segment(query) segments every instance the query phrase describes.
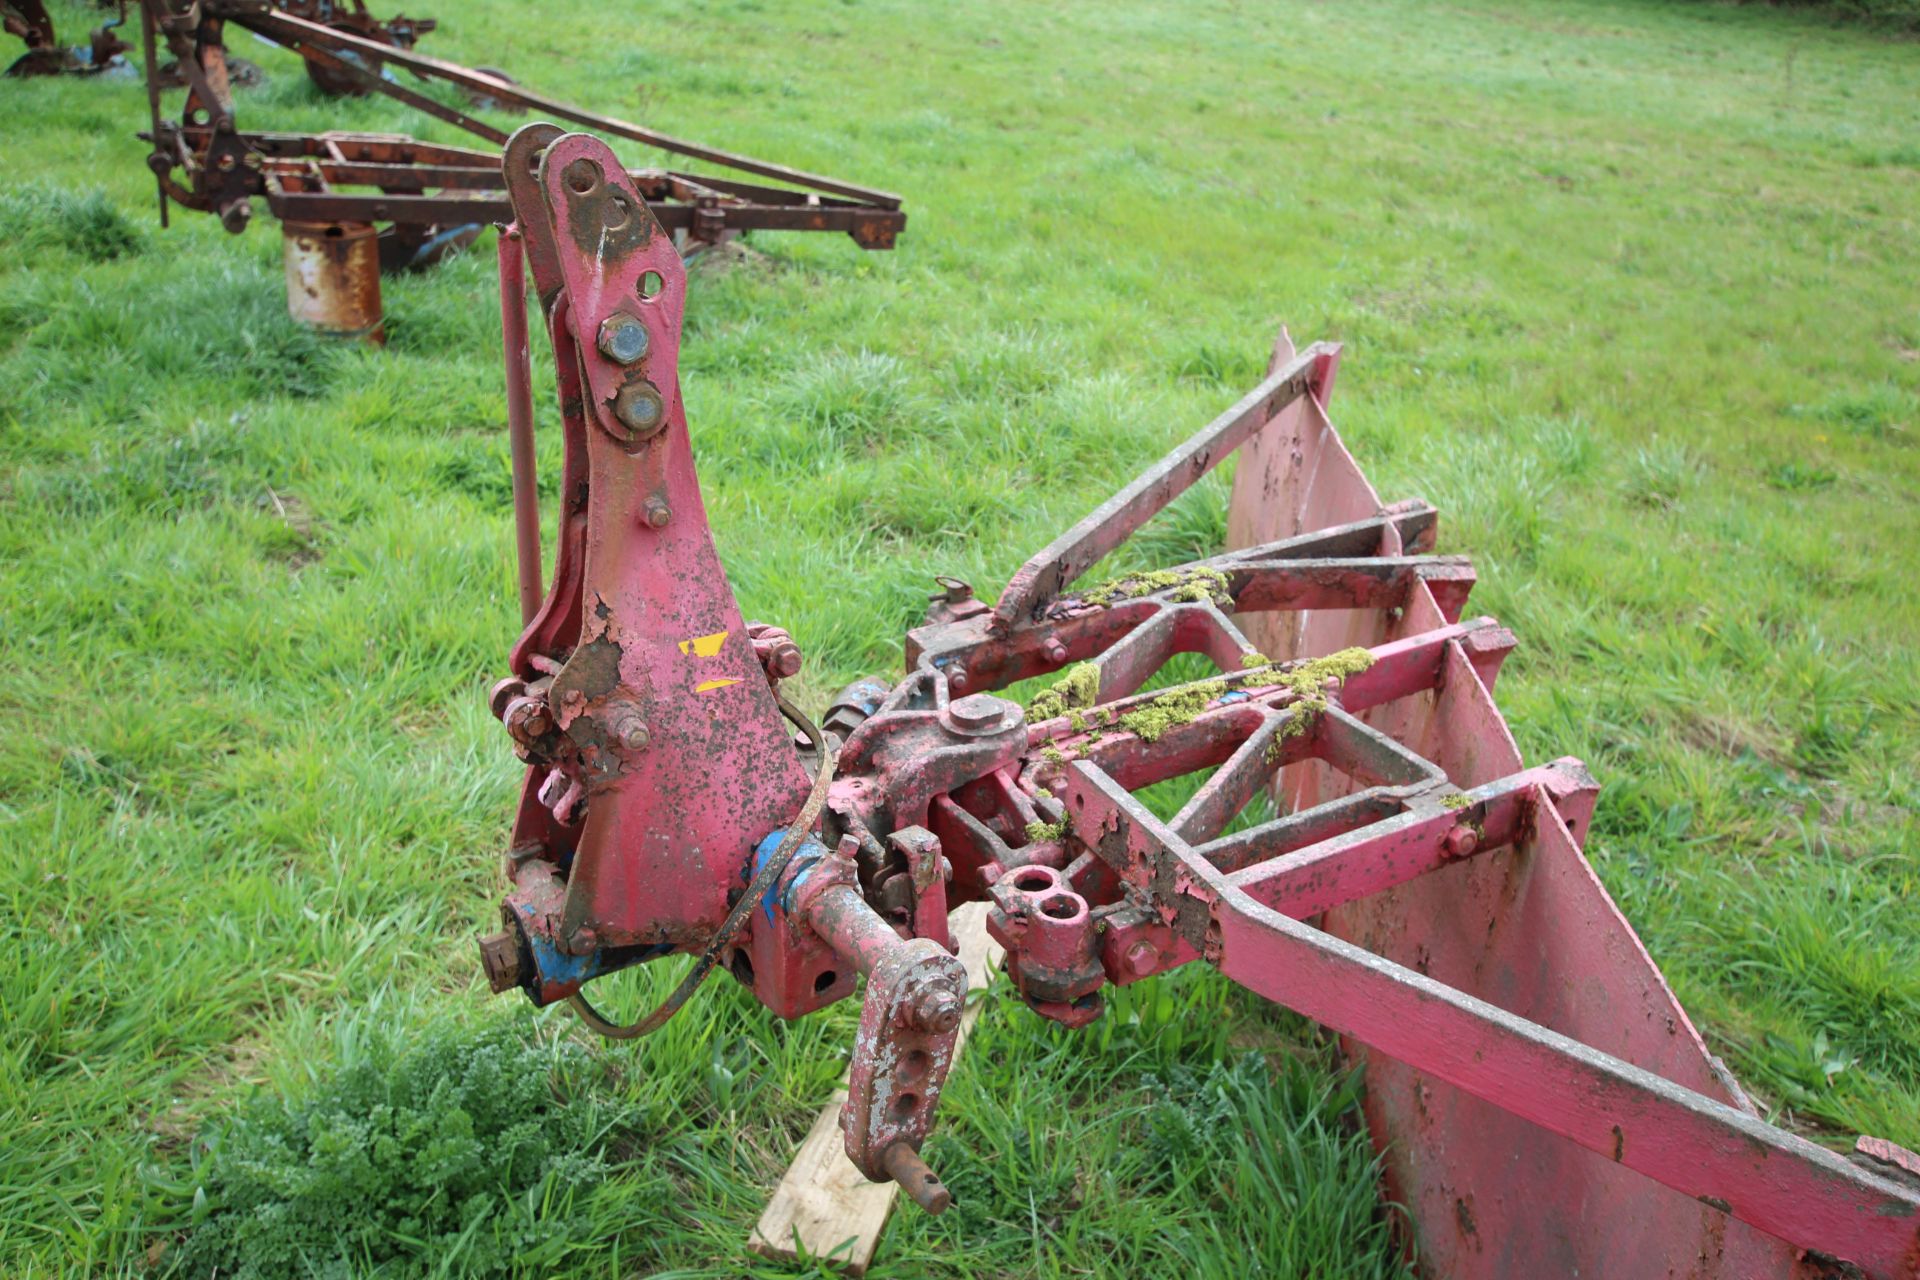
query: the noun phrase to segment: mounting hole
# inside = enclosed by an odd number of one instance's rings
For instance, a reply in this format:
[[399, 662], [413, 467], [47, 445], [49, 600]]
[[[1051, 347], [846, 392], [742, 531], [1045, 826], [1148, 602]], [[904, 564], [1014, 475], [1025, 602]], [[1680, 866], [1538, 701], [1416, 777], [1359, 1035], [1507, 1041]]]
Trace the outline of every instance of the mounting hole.
[[1046, 898], [1038, 905], [1042, 914], [1052, 919], [1068, 921], [1078, 918], [1083, 912], [1082, 902], [1076, 895], [1061, 893]]
[[1035, 893], [1053, 888], [1055, 884], [1054, 876], [1045, 868], [1034, 867], [1024, 869], [1016, 873], [1012, 881], [1013, 887], [1024, 892]]
[[912, 1116], [920, 1103], [920, 1096], [911, 1090], [895, 1094], [890, 1105], [890, 1113], [895, 1120], [902, 1121]]
[[660, 292], [664, 285], [664, 280], [660, 272], [649, 270], [642, 274], [637, 286], [638, 296], [644, 301], [652, 301]]
[[323, 233], [325, 238], [336, 239], [344, 237], [344, 228], [336, 224], [327, 227]]
[[749, 954], [744, 949], [736, 948], [733, 952], [729, 965], [729, 970], [736, 979], [749, 988], [753, 987], [755, 974]]
[[610, 230], [619, 230], [625, 227], [630, 220], [630, 211], [623, 196], [617, 194], [607, 202], [604, 211], [604, 221]]
[[838, 980], [838, 976], [836, 972], [830, 969], [821, 971], [815, 978], [813, 982], [813, 989], [816, 995], [823, 994], [831, 988]]
[[209, 117], [208, 112], [204, 109], [196, 107], [187, 113], [187, 121], [194, 126], [204, 126], [208, 123]]
[[932, 1063], [931, 1055], [923, 1049], [914, 1049], [905, 1054], [901, 1059], [895, 1073], [896, 1084], [903, 1089], [909, 1089], [920, 1084], [929, 1073]]
[[597, 189], [601, 180], [601, 170], [597, 163], [589, 159], [582, 158], [569, 163], [564, 171], [563, 178], [569, 189], [578, 195], [587, 195]]

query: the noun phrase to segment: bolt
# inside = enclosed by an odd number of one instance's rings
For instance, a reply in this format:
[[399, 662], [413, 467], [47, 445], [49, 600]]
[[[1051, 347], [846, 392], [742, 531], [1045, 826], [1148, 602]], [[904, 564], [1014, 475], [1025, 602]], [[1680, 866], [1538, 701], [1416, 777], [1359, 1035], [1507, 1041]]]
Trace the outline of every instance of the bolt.
[[510, 735], [517, 741], [530, 744], [551, 732], [554, 726], [550, 710], [543, 700], [533, 697], [521, 697], [513, 700], [506, 709], [503, 721]]
[[671, 511], [667, 503], [658, 498], [651, 498], [645, 504], [643, 513], [645, 522], [649, 527], [656, 529], [664, 528], [671, 521]]
[[1047, 641], [1043, 649], [1044, 656], [1049, 663], [1057, 665], [1065, 661], [1068, 655], [1064, 644], [1055, 637]]
[[614, 416], [638, 438], [648, 438], [663, 428], [666, 420], [664, 399], [656, 387], [649, 381], [641, 380], [624, 385], [616, 396], [613, 408]]
[[803, 655], [797, 646], [790, 642], [783, 642], [774, 647], [768, 659], [768, 669], [779, 678], [788, 678], [797, 674], [803, 666]]
[[1470, 855], [1478, 848], [1480, 836], [1472, 827], [1463, 824], [1455, 827], [1447, 833], [1444, 844], [1445, 851], [1449, 857], [1459, 858]]
[[969, 685], [969, 677], [964, 666], [956, 663], [947, 668], [947, 680], [950, 691], [957, 694], [965, 692]]
[[923, 1031], [943, 1035], [956, 1027], [961, 1015], [963, 1002], [959, 994], [946, 987], [933, 987], [923, 992], [907, 1006], [907, 1018], [909, 1023]]
[[1010, 702], [989, 694], [977, 694], [958, 699], [949, 704], [948, 710], [956, 725], [964, 730], [981, 731], [997, 727], [1015, 707]]
[[623, 724], [619, 731], [618, 740], [622, 748], [635, 751], [644, 749], [650, 741], [650, 733], [644, 724], [636, 719]]
[[600, 326], [597, 345], [601, 355], [624, 366], [634, 364], [646, 356], [650, 346], [650, 336], [644, 325], [637, 318], [622, 312], [616, 312], [605, 319]]
[[249, 199], [241, 197], [220, 210], [220, 221], [223, 229], [232, 234], [238, 234], [244, 231], [250, 222], [252, 215], [252, 207]]
[[520, 981], [520, 964], [519, 949], [513, 936], [507, 930], [480, 937], [478, 943], [484, 972], [492, 992], [499, 994], [518, 986]]
[[556, 769], [549, 773], [537, 793], [537, 798], [542, 806], [551, 810], [562, 798], [571, 784], [569, 779], [560, 771]]
[[1135, 943], [1127, 950], [1125, 959], [1129, 971], [1136, 976], [1143, 977], [1155, 971], [1160, 961], [1160, 953], [1152, 943], [1144, 940]]

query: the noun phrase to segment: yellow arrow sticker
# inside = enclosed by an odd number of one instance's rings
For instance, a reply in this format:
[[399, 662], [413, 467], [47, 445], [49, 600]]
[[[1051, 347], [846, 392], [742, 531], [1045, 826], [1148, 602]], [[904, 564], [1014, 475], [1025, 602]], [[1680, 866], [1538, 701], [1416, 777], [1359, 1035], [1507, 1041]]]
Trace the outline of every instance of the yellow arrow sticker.
[[732, 678], [724, 678], [705, 681], [696, 685], [694, 689], [695, 693], [702, 693], [740, 683], [740, 679]]

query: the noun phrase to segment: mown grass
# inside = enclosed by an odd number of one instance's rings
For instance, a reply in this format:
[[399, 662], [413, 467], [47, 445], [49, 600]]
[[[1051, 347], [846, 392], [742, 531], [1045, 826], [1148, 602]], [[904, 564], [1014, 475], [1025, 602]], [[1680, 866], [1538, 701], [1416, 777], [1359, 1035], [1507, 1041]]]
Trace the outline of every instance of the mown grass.
[[[907, 4], [720, 4], [614, 29], [596, 5], [479, 0], [443, 17], [434, 48], [670, 130], [905, 191], [914, 219], [897, 253], [864, 257], [845, 240], [759, 237], [751, 260], [697, 270], [682, 368], [711, 514], [748, 615], [783, 621], [807, 649], [812, 693], [897, 662], [935, 571], [995, 587], [1029, 552], [1256, 378], [1275, 326], [1348, 343], [1335, 413], [1381, 491], [1440, 504], [1447, 547], [1477, 556], [1477, 603], [1520, 633], [1501, 698], [1530, 759], [1583, 755], [1605, 784], [1590, 851], [1707, 1036], [1779, 1118], [1836, 1140], [1859, 1129], [1920, 1146], [1920, 663], [1915, 660], [1920, 415], [1915, 48], [1764, 11], [1644, 2], [1171, 6], [1056, 10], [965, 2], [934, 23]], [[515, 771], [482, 701], [514, 628], [490, 255], [389, 283], [386, 351], [330, 347], [284, 320], [272, 225], [235, 240], [195, 215], [154, 227], [132, 84], [0, 82], [0, 199], [10, 251], [0, 263], [0, 708], [0, 1272], [113, 1274], [181, 1260], [186, 1233], [239, 1194], [205, 1151], [247, 1107], [338, 1108], [360, 1064], [506, 1027], [551, 1047], [566, 1025], [484, 1000], [468, 937], [488, 922]], [[884, 1275], [1132, 1275], [1173, 1262], [1204, 1274], [1395, 1274], [1350, 1096], [1307, 1030], [1195, 971], [1132, 992], [1090, 1033], [1041, 1026], [998, 991], [950, 1091], [935, 1156], [962, 1196], [947, 1218], [898, 1217], [881, 1251]], [[719, 982], [657, 1042], [555, 1067], [621, 1119], [570, 1198], [533, 1205], [525, 1273], [780, 1274], [743, 1251], [747, 1227], [844, 1061], [850, 1010], [778, 1025]], [[248, 47], [271, 78], [245, 100], [248, 124], [446, 131], [377, 103], [325, 103], [280, 54]], [[1218, 542], [1224, 489], [1204, 486], [1140, 554], [1175, 559]], [[443, 1275], [485, 1270], [474, 1242], [436, 1253]], [[434, 1271], [413, 1245], [392, 1240], [389, 1274]], [[533, 1239], [547, 1220], [573, 1223], [571, 1251]], [[77, 33], [93, 15], [69, 2], [55, 16]], [[626, 980], [635, 1006], [667, 973]]]

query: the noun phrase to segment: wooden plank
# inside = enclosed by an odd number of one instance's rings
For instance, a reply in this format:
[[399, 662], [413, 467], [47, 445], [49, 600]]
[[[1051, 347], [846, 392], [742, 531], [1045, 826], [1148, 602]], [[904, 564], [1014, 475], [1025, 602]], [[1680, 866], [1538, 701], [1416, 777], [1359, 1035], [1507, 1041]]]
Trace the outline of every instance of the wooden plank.
[[[805, 1255], [831, 1261], [855, 1277], [863, 1275], [871, 1261], [899, 1190], [897, 1183], [870, 1183], [847, 1159], [838, 1117], [847, 1095], [843, 1089], [835, 1094], [818, 1116], [776, 1188], [751, 1236], [750, 1247], [763, 1255], [789, 1261]], [[968, 977], [968, 993], [983, 991], [1004, 952], [986, 933], [986, 905], [972, 902], [953, 911], [949, 923]], [[955, 1064], [984, 1002], [974, 999], [966, 1007], [956, 1037]]]

